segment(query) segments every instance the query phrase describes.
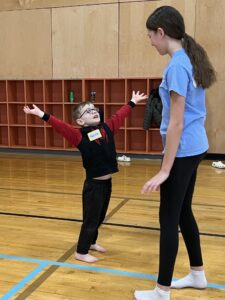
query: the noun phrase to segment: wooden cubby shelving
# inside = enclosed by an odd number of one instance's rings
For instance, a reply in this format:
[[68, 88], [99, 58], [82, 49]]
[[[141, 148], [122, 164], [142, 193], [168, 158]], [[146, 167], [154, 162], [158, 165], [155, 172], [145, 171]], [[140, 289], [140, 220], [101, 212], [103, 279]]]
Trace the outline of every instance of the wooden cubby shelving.
[[[25, 115], [23, 111], [24, 105], [29, 105], [36, 104], [43, 110], [54, 115], [63, 120], [76, 126], [72, 121], [72, 111], [75, 104], [82, 101], [89, 100], [91, 92], [96, 92], [95, 105], [103, 111], [105, 120], [113, 114], [124, 104], [128, 102], [132, 95], [133, 90], [149, 94], [152, 89], [157, 87], [161, 81], [160, 78], [132, 78], [120, 79], [82, 79], [50, 80], [0, 80], [0, 148], [7, 148], [44, 149], [49, 150], [64, 150], [69, 151], [74, 149], [66, 140], [52, 129], [48, 124], [37, 118], [31, 115]], [[145, 101], [136, 107], [125, 121], [118, 133], [115, 137], [117, 152], [121, 153], [140, 154], [159, 154], [162, 150], [161, 138], [158, 128], [151, 128], [147, 131], [143, 129], [143, 120], [145, 108]], [[69, 94], [72, 89], [75, 95], [75, 99], [74, 103], [70, 103]]]

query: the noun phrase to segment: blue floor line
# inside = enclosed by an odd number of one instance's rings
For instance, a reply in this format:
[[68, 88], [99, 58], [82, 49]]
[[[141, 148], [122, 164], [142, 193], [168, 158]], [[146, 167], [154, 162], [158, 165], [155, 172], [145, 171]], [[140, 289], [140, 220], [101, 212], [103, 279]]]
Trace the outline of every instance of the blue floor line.
[[[68, 263], [60, 262], [30, 258], [21, 257], [8, 255], [0, 254], [0, 258], [2, 258], [12, 260], [36, 263], [40, 264], [42, 266], [52, 265], [66, 267], [88, 271], [93, 271], [107, 273], [125, 276], [141, 278], [153, 280], [157, 280], [157, 276], [149, 274], [134, 272], [118, 270], [106, 268], [98, 267], [87, 265], [74, 264]], [[214, 289], [220, 289], [225, 290], [225, 285], [212, 283], [208, 283], [208, 287]], [[176, 280], [175, 278], [172, 279]]]
[[47, 264], [43, 262], [38, 266], [24, 278], [17, 284], [12, 288], [2, 297], [1, 296], [1, 300], [7, 300], [14, 296], [15, 294], [21, 290], [24, 286], [41, 272], [48, 264]]
[[158, 276], [147, 274], [134, 272], [118, 270], [105, 268], [92, 266], [88, 265], [73, 264], [69, 263], [59, 262], [46, 260], [42, 260], [33, 258], [27, 258], [15, 256], [0, 254], [0, 258], [2, 258], [12, 260], [28, 262], [41, 264], [44, 263], [47, 265], [51, 265], [58, 266], [67, 267], [75, 269], [79, 269], [87, 271], [94, 271], [99, 272], [108, 273], [133, 277], [145, 278], [147, 279], [156, 280]]

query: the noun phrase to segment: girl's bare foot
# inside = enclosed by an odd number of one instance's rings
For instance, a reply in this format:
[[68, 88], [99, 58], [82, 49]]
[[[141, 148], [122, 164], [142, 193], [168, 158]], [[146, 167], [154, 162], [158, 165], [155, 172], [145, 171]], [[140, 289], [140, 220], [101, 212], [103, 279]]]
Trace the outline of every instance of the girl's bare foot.
[[89, 254], [80, 254], [76, 252], [75, 255], [75, 259], [85, 262], [89, 263], [93, 263], [99, 260], [95, 257]]
[[101, 246], [97, 244], [92, 244], [90, 248], [92, 250], [93, 250], [104, 253], [106, 252], [106, 249]]

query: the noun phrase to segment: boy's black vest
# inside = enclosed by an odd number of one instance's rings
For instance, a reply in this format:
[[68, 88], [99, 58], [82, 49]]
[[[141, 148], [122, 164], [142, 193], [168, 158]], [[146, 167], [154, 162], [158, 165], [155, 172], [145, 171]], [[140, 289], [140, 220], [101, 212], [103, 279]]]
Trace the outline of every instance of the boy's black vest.
[[[117, 162], [116, 157], [116, 152], [114, 138], [113, 134], [110, 128], [104, 123], [103, 123], [98, 126], [81, 128], [82, 139], [77, 147], [80, 151], [82, 156], [83, 164], [86, 171], [86, 175], [87, 179], [95, 178], [98, 177], [117, 172], [118, 170]], [[102, 128], [105, 130], [106, 134], [105, 138], [100, 138], [94, 141], [90, 141], [87, 134], [92, 131], [98, 129]]]

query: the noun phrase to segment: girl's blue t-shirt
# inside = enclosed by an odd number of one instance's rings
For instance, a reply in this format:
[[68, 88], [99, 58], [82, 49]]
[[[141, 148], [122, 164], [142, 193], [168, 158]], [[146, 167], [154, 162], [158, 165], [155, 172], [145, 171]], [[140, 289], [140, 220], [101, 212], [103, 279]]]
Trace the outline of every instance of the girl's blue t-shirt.
[[163, 104], [162, 119], [160, 128], [164, 149], [166, 144], [166, 136], [169, 123], [170, 113], [170, 92], [173, 91], [185, 98], [184, 122], [183, 131], [180, 140], [179, 146], [175, 157], [182, 157], [198, 155], [206, 151], [209, 148], [207, 136], [204, 125], [206, 116], [205, 97], [205, 89], [196, 85], [196, 83], [193, 77], [193, 70], [192, 65], [188, 56], [183, 48], [182, 48], [174, 53], [163, 74], [163, 78], [159, 88], [160, 96]]

